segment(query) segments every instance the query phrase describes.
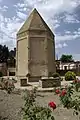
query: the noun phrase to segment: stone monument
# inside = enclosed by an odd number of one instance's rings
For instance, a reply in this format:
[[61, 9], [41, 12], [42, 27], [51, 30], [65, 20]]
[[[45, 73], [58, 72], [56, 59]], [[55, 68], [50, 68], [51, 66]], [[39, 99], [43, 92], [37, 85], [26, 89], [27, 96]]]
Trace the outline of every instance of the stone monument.
[[[34, 9], [28, 18], [24, 23], [22, 27], [20, 29], [17, 34], [17, 38], [16, 55], [16, 75], [20, 81], [21, 81], [25, 81], [23, 84], [26, 85], [27, 83], [27, 75], [30, 76], [31, 79], [28, 79], [31, 81], [35, 81], [40, 79], [40, 77], [44, 76], [48, 76], [49, 73], [51, 73], [55, 72], [56, 68], [55, 63], [55, 46], [54, 35], [50, 29], [41, 16], [36, 9]], [[21, 82], [21, 84], [23, 83]]]

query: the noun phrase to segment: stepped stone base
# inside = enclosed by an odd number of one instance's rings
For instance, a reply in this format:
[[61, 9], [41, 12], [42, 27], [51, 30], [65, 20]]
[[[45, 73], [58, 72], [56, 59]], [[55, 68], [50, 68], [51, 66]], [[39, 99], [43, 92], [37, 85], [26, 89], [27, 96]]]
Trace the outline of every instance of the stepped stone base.
[[42, 78], [39, 76], [32, 76], [28, 78], [28, 82], [40, 82], [38, 81]]
[[61, 86], [61, 83], [60, 78], [43, 78], [39, 81], [42, 88], [46, 88], [59, 87]]

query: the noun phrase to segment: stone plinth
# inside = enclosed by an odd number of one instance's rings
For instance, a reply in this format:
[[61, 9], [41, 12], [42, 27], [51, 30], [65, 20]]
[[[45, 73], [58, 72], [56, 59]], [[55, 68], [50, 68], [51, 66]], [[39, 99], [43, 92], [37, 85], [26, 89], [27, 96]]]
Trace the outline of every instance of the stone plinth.
[[28, 82], [40, 82], [38, 81], [42, 78], [38, 76], [33, 76], [32, 78], [32, 76], [28, 78]]
[[48, 78], [40, 78], [42, 79], [38, 82], [40, 82], [40, 86], [43, 88], [49, 88], [56, 87], [60, 87], [61, 85], [61, 81], [59, 77], [55, 78], [52, 77]]

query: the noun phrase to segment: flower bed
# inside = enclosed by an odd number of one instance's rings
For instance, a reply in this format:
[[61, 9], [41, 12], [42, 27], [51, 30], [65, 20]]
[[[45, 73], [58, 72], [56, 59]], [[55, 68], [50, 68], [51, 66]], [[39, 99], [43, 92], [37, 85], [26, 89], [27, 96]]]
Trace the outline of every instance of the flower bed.
[[59, 95], [61, 103], [62, 103], [63, 107], [69, 109], [73, 109], [74, 110], [73, 114], [79, 115], [80, 118], [80, 80], [77, 79], [75, 80], [71, 83], [72, 85], [64, 87], [66, 88], [64, 89], [65, 88], [56, 89], [55, 92], [56, 95]]

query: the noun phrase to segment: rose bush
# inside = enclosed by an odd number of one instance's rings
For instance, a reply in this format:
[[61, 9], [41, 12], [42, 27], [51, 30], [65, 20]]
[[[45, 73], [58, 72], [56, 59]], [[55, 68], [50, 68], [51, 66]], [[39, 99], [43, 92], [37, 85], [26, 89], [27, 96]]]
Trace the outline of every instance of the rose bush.
[[[71, 85], [67, 86], [66, 89], [62, 88], [58, 89], [59, 92], [60, 90], [59, 96], [61, 103], [62, 104], [64, 108], [71, 109], [73, 109], [73, 114], [76, 113], [74, 114], [79, 115], [80, 111], [80, 91], [79, 90], [80, 86], [79, 88], [80, 82], [80, 80], [76, 79], [78, 80], [73, 81]], [[56, 91], [55, 92], [57, 95]]]
[[76, 74], [74, 72], [68, 71], [65, 75], [65, 80], [68, 81], [75, 80], [76, 78]]
[[72, 84], [77, 92], [79, 91], [80, 87], [80, 80], [79, 79], [75, 79], [77, 80], [74, 80]]
[[[30, 92], [31, 91], [25, 91], [26, 96], [25, 94], [24, 98], [25, 102], [23, 109], [22, 107], [23, 116], [23, 120], [55, 120], [53, 114], [52, 116], [52, 112], [50, 108], [49, 110], [49, 107], [42, 107], [36, 104], [36, 103], [35, 99], [37, 95], [36, 94], [36, 89], [34, 89]], [[56, 107], [55, 103], [54, 105], [53, 103], [54, 102], [50, 103], [51, 108], [52, 108], [55, 109]]]

